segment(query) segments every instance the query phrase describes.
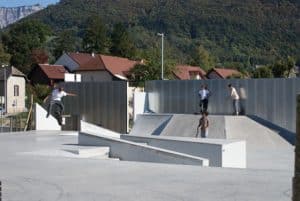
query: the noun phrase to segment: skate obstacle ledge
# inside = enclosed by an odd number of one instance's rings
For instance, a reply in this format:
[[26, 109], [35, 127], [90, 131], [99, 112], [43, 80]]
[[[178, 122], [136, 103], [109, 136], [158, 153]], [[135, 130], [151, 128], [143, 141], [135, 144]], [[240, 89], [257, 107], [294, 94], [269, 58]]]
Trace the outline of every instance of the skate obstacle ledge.
[[121, 135], [121, 139], [122, 139], [138, 143], [146, 143], [151, 146], [161, 148], [178, 152], [199, 157], [208, 158], [210, 166], [219, 167], [242, 168], [246, 168], [246, 142], [242, 140], [222, 140], [224, 139], [194, 138], [177, 137], [167, 136], [143, 136], [125, 135]]
[[143, 144], [132, 142], [125, 140], [112, 137], [105, 136], [105, 135], [82, 132], [80, 132], [78, 137], [78, 141], [79, 145], [88, 146], [106, 146], [110, 147], [110, 151], [109, 156], [113, 158], [118, 158], [121, 160], [127, 161], [150, 162], [158, 163], [179, 164], [192, 165], [205, 166], [209, 166], [209, 160], [204, 158], [189, 155], [169, 150], [158, 148]]

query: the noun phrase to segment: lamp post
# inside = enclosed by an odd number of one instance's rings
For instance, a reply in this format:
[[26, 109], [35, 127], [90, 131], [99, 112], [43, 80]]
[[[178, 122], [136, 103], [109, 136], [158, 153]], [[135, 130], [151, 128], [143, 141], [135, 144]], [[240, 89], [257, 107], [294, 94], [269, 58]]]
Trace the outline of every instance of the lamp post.
[[164, 33], [158, 33], [158, 36], [161, 36], [161, 41], [162, 39], [161, 44], [161, 80], [164, 80]]

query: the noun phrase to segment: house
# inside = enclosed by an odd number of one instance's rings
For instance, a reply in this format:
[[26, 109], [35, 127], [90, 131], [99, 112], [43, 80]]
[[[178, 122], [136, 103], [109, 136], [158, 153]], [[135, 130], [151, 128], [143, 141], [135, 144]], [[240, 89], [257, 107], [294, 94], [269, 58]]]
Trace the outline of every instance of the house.
[[140, 63], [139, 61], [135, 61], [124, 58], [114, 56], [110, 56], [98, 54], [78, 53], [65, 53], [56, 61], [55, 65], [62, 65], [66, 67], [69, 71], [73, 73], [80, 74], [82, 82], [93, 81], [102, 81], [123, 80], [127, 80], [128, 73], [135, 65]]
[[215, 68], [211, 69], [207, 74], [206, 77], [209, 79], [225, 79], [229, 78], [233, 76], [242, 76], [242, 74], [238, 71], [234, 69], [217, 68]]
[[63, 65], [59, 65], [39, 64], [38, 65], [34, 67], [32, 71], [30, 72], [28, 76], [32, 84], [40, 84], [51, 85], [54, 83], [64, 82], [64, 77], [65, 73], [69, 73], [68, 72]]
[[24, 74], [14, 67], [2, 67], [4, 68], [0, 68], [0, 92], [1, 100], [0, 98], [1, 103], [0, 103], [3, 108], [5, 108], [6, 113], [13, 113], [22, 112], [26, 110], [25, 105], [25, 98], [26, 94], [25, 93], [26, 77]]
[[183, 65], [177, 65], [173, 71], [173, 76], [174, 74], [175, 79], [184, 80], [194, 80], [205, 79], [206, 72], [199, 67], [195, 66]]

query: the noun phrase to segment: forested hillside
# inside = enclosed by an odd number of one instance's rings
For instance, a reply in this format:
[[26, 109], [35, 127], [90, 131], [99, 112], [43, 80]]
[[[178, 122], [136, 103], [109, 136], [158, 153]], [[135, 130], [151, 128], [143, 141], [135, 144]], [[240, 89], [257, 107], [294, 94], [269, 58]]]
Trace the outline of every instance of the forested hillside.
[[164, 32], [168, 41], [168, 46], [172, 47], [173, 51], [180, 60], [188, 61], [193, 55], [196, 49], [201, 45], [220, 63], [233, 61], [254, 64], [258, 64], [269, 63], [278, 57], [295, 56], [300, 56], [300, 41], [299, 37], [300, 31], [300, 16], [299, 1], [273, 0], [169, 0], [126, 0], [121, 1], [117, 0], [63, 0], [58, 5], [52, 6], [35, 15], [34, 18], [40, 19], [58, 32], [68, 28], [74, 29], [80, 36], [83, 27], [88, 23], [86, 19], [93, 14], [98, 14], [111, 30], [113, 24], [120, 22], [124, 23], [128, 26], [137, 47], [142, 48], [147, 48], [153, 46], [159, 39], [155, 33], [160, 32]]
[[[237, 67], [247, 69], [259, 64], [271, 64], [281, 59], [285, 59], [289, 56], [300, 62], [300, 13], [299, 0], [188, 0], [62, 0], [57, 4], [49, 7], [25, 19], [22, 23], [36, 18], [49, 26], [53, 32], [49, 32], [46, 46], [54, 58], [64, 51], [91, 51], [95, 50], [99, 52], [135, 58], [140, 57], [145, 50], [160, 48], [160, 38], [156, 33], [164, 33], [166, 42], [166, 58], [175, 59], [177, 63], [185, 63], [199, 65], [205, 69], [218, 65]], [[10, 44], [8, 39], [10, 34], [3, 38], [5, 45]], [[129, 34], [124, 36], [119, 34], [120, 32]], [[123, 45], [127, 47], [122, 49], [118, 48]], [[91, 44], [94, 40], [98, 44]], [[127, 51], [134, 48], [134, 52]], [[88, 36], [94, 35], [95, 39]], [[11, 50], [9, 54], [15, 54]], [[96, 30], [99, 34], [94, 34]]]

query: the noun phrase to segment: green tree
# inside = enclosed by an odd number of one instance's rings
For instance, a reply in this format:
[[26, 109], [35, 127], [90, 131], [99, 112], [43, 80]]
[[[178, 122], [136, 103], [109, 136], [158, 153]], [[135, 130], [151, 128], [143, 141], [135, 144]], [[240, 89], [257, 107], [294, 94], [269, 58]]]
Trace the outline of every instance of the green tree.
[[67, 29], [58, 34], [58, 36], [53, 40], [54, 46], [53, 54], [56, 59], [57, 59], [65, 52], [71, 52], [76, 50], [76, 42], [75, 31], [71, 29]]
[[282, 78], [285, 77], [289, 77], [290, 74], [292, 69], [293, 69], [295, 65], [295, 60], [291, 57], [289, 56], [285, 59], [278, 60], [272, 65], [271, 66], [274, 77]]
[[0, 43], [0, 65], [8, 65], [11, 57], [11, 55], [5, 52], [4, 48], [2, 43]]
[[[130, 74], [129, 79], [133, 84], [135, 86], [143, 86], [145, 81], [150, 80], [160, 80], [161, 78], [161, 63], [160, 59], [161, 59], [160, 55], [160, 51], [158, 51], [158, 47], [156, 50], [146, 51], [148, 52], [144, 53], [144, 58], [146, 58], [144, 64], [139, 64], [130, 70]], [[172, 73], [174, 69], [175, 63], [173, 60], [168, 60], [167, 58], [164, 62], [164, 78], [167, 79], [172, 79], [173, 77], [173, 73]]]
[[297, 61], [293, 58], [289, 56], [288, 55], [286, 63], [287, 67], [287, 72], [288, 70], [287, 75], [287, 77], [289, 77], [292, 70], [295, 66], [296, 62]]
[[285, 76], [287, 69], [286, 65], [284, 64], [282, 60], [278, 61], [276, 61], [275, 64], [271, 65], [272, 72], [274, 77], [277, 78], [281, 78], [285, 77]]
[[119, 23], [118, 23], [114, 25], [114, 27], [113, 31], [111, 35], [111, 45], [110, 52], [114, 55], [123, 57], [132, 58], [135, 56], [135, 45], [134, 47], [133, 42], [130, 38], [128, 32], [126, 28], [123, 24]]
[[47, 38], [51, 33], [49, 27], [39, 21], [35, 20], [27, 20], [17, 24], [11, 27], [8, 32], [4, 33], [2, 37], [3, 42], [9, 54], [13, 55], [10, 60], [10, 63], [19, 69], [26, 74], [31, 71], [31, 54], [33, 49], [42, 48]]
[[[29, 96], [33, 95], [34, 102], [36, 102], [40, 104], [43, 104], [43, 100], [50, 94], [51, 90], [51, 88], [47, 85], [36, 84], [36, 85], [27, 84], [26, 87], [26, 93], [27, 97], [31, 97]], [[26, 104], [28, 107], [29, 103], [29, 102], [27, 102]], [[29, 99], [26, 100], [29, 101]]]
[[85, 30], [84, 29], [83, 40], [83, 48], [86, 52], [93, 53], [91, 52], [98, 53], [107, 53], [108, 42], [107, 31], [105, 26], [102, 22], [99, 16], [93, 16], [88, 19], [88, 24]]
[[201, 46], [197, 47], [195, 51], [193, 56], [193, 60], [191, 64], [193, 65], [200, 66], [203, 70], [207, 71], [212, 68], [214, 67], [215, 63], [213, 58], [210, 54], [204, 47], [205, 46], [199, 45]]
[[258, 68], [253, 71], [252, 76], [254, 78], [271, 78], [273, 77], [272, 70], [267, 66], [262, 67]]

